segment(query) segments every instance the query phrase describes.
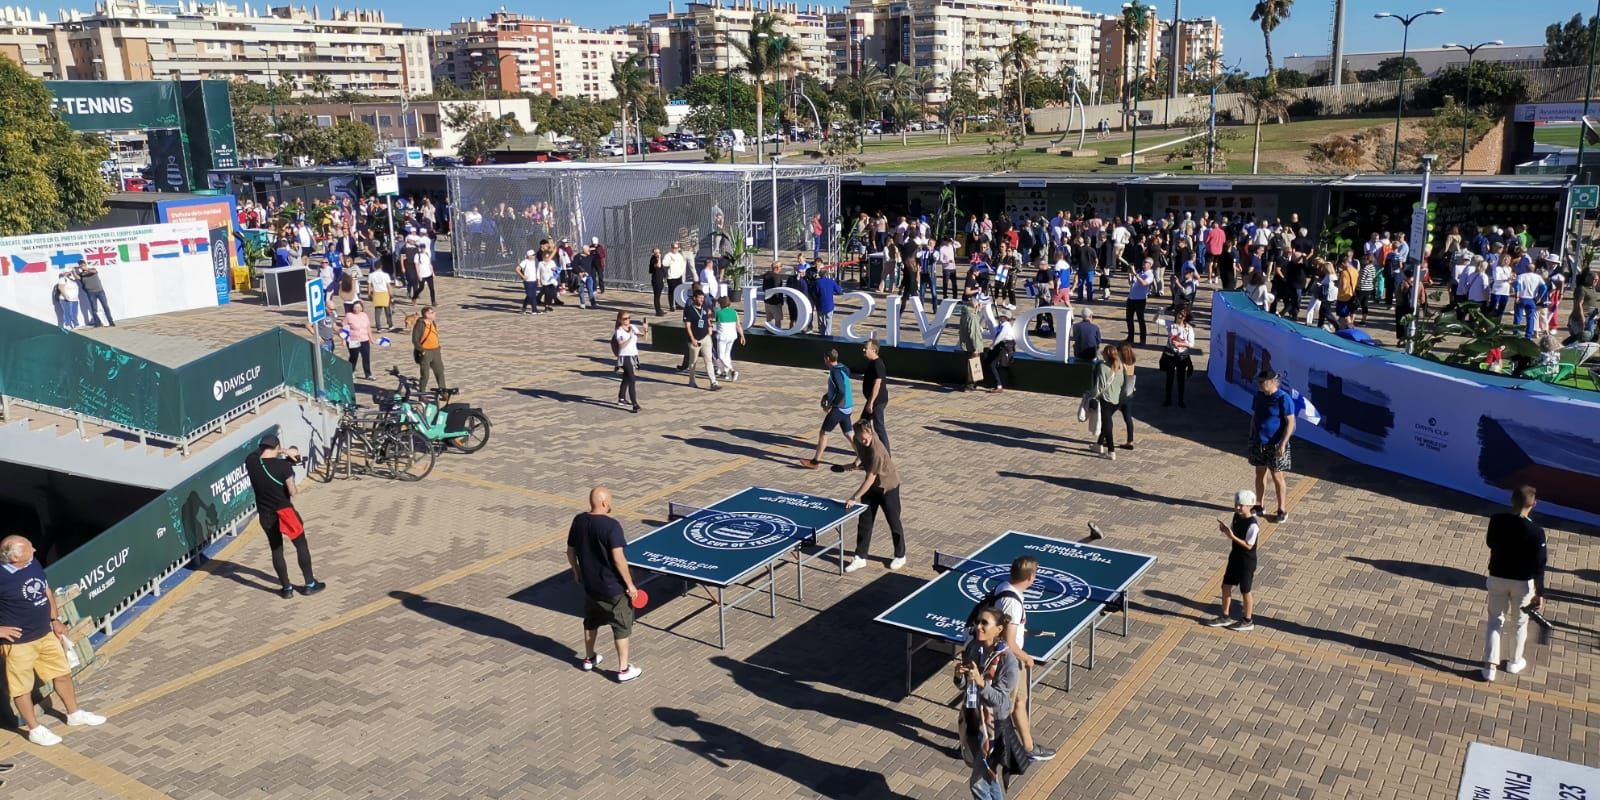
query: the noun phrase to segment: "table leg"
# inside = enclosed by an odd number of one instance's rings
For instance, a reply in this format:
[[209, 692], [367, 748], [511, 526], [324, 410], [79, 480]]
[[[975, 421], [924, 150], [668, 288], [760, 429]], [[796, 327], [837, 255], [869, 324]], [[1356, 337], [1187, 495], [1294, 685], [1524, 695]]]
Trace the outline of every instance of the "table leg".
[[913, 648], [914, 638], [913, 634], [907, 631], [906, 638], [906, 662], [905, 681], [906, 691], [909, 696], [912, 690], [912, 661], [914, 652]]
[[803, 570], [803, 559], [801, 556], [802, 551], [798, 549], [795, 552], [796, 556], [797, 578], [797, 592], [799, 603], [804, 604], [804, 592], [803, 583], [804, 579]]
[[726, 649], [725, 616], [725, 606], [723, 602], [723, 587], [718, 587], [716, 593], [717, 595], [716, 602], [718, 610], [719, 626], [719, 649]]
[[1075, 649], [1075, 645], [1069, 644], [1065, 654], [1066, 662], [1066, 690], [1070, 693], [1072, 690]]
[[1089, 638], [1089, 651], [1088, 655], [1087, 668], [1093, 669], [1095, 658], [1097, 624], [1091, 624]]
[[776, 591], [775, 562], [768, 562], [769, 584], [769, 615], [772, 619], [776, 619]]
[[838, 548], [837, 552], [838, 556], [838, 567], [839, 575], [843, 576], [845, 574], [844, 539], [845, 534], [843, 522], [837, 526], [839, 534]]
[[1129, 606], [1127, 592], [1123, 591], [1121, 598], [1123, 635], [1124, 637], [1128, 637], [1129, 617]]

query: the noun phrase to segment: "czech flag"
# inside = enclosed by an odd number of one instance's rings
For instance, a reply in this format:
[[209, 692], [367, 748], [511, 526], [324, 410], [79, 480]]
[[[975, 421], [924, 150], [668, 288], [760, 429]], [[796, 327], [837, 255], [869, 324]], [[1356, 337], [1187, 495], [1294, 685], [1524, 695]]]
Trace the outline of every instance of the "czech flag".
[[11, 255], [10, 260], [11, 272], [18, 274], [46, 272], [48, 267], [48, 259], [42, 258], [35, 260], [30, 260], [25, 255]]

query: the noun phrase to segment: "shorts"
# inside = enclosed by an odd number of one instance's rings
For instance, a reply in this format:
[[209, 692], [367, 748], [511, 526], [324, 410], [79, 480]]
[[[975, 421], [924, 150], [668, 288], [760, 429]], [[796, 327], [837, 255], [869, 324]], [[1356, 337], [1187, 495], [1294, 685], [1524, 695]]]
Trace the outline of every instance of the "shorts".
[[1241, 593], [1249, 594], [1253, 588], [1253, 579], [1258, 561], [1253, 557], [1242, 556], [1230, 553], [1222, 580], [1223, 586], [1237, 586]]
[[615, 638], [621, 640], [629, 638], [634, 620], [634, 610], [626, 593], [602, 600], [585, 595], [584, 626], [585, 631], [597, 630], [603, 625], [609, 625]]
[[1257, 467], [1264, 467], [1273, 472], [1285, 472], [1291, 469], [1291, 443], [1285, 442], [1282, 457], [1277, 456], [1273, 445], [1261, 445], [1252, 442], [1249, 451], [1248, 460], [1251, 465]]
[[0, 656], [5, 660], [5, 672], [11, 698], [30, 694], [35, 686], [34, 675], [47, 682], [70, 674], [71, 669], [60, 639], [52, 633], [47, 634], [29, 642], [0, 645]]
[[837, 407], [829, 410], [822, 423], [821, 431], [826, 434], [837, 427], [841, 428], [844, 434], [848, 435], [853, 432], [853, 426], [848, 412]]

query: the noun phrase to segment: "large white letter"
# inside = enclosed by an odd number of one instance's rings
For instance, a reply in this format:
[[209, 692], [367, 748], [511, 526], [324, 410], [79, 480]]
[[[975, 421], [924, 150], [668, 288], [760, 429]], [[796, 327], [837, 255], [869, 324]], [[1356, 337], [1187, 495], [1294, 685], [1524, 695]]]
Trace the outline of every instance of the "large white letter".
[[769, 322], [761, 323], [767, 330], [776, 335], [787, 336], [805, 332], [810, 327], [813, 316], [813, 310], [808, 297], [802, 292], [793, 288], [780, 286], [766, 291], [764, 299], [770, 299], [776, 296], [787, 297], [794, 301], [796, 308], [796, 315], [788, 328], [780, 328]]
[[[1020, 349], [1028, 354], [1060, 363], [1068, 363], [1068, 335], [1072, 322], [1072, 312], [1069, 307], [1059, 306], [1039, 306], [1020, 313], [1013, 323]], [[1033, 319], [1046, 314], [1052, 316], [1056, 334], [1053, 346], [1054, 352], [1041, 351], [1032, 345], [1029, 335], [1029, 326]]]
[[891, 294], [885, 296], [885, 314], [886, 324], [881, 343], [885, 346], [892, 348], [900, 346], [900, 317], [903, 309], [901, 296]]
[[946, 298], [940, 302], [931, 321], [925, 314], [920, 296], [913, 296], [908, 299], [908, 307], [913, 314], [925, 347], [936, 347], [953, 311], [961, 302], [955, 298]]
[[674, 292], [676, 302], [680, 308], [689, 305], [692, 296], [693, 284], [686, 282], [679, 285]]
[[849, 292], [842, 297], [859, 299], [862, 306], [834, 324], [839, 337], [852, 342], [864, 342], [871, 338], [871, 333], [860, 334], [853, 331], [856, 325], [863, 322], [871, 315], [875, 308], [875, 300], [868, 292]]
[[757, 310], [757, 296], [760, 289], [754, 286], [744, 286], [742, 290], [741, 304], [743, 308], [743, 315], [741, 328], [746, 331], [750, 330], [756, 323], [758, 319]]

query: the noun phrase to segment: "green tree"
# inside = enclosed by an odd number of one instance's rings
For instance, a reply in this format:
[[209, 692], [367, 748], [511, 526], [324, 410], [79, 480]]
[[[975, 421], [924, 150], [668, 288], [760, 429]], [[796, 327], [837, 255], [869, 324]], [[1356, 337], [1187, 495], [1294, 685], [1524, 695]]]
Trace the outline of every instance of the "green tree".
[[1279, 88], [1288, 89], [1304, 88], [1313, 84], [1313, 76], [1293, 70], [1285, 69], [1279, 69], [1274, 74], [1274, 79]]
[[377, 133], [373, 128], [361, 122], [347, 118], [339, 118], [329, 130], [336, 157], [350, 159], [363, 163], [377, 155]]
[[321, 101], [326, 102], [328, 96], [332, 94], [334, 90], [333, 84], [330, 78], [325, 74], [318, 74], [308, 80], [307, 89]]
[[278, 150], [285, 158], [305, 158], [317, 163], [335, 158], [337, 152], [331, 128], [319, 127], [310, 116], [297, 112], [285, 112], [280, 110], [276, 132], [278, 139]]
[[1016, 33], [1003, 51], [1000, 62], [1003, 72], [1009, 69], [1013, 79], [1012, 83], [1016, 90], [1016, 111], [1019, 128], [1026, 128], [1025, 113], [1026, 104], [1025, 95], [1026, 77], [1039, 51], [1039, 41], [1027, 33]]
[[903, 62], [895, 65], [888, 75], [888, 104], [901, 134], [902, 145], [908, 143], [906, 139], [908, 124], [921, 108], [917, 98], [920, 88], [915, 71]]
[[1408, 80], [1424, 78], [1425, 74], [1415, 60], [1408, 56], [1403, 59], [1397, 56], [1384, 59], [1373, 70], [1362, 70], [1357, 73], [1358, 79], [1362, 82], [1385, 81], [1394, 81], [1399, 80], [1403, 77]]
[[1565, 24], [1554, 23], [1546, 27], [1546, 44], [1544, 54], [1544, 66], [1552, 68], [1563, 67], [1581, 67], [1587, 65], [1591, 42], [1600, 30], [1600, 18], [1590, 17], [1586, 25], [1582, 14], [1574, 14]]
[[[889, 77], [876, 63], [868, 63], [855, 75], [842, 80], [840, 93], [851, 109], [851, 119], [860, 123], [865, 123], [868, 117], [876, 119], [881, 115], [883, 99], [889, 88]], [[865, 125], [861, 124], [861, 135], [857, 138], [858, 151], [864, 151]]]
[[940, 119], [944, 124], [947, 145], [951, 143], [955, 135], [955, 128], [960, 124], [963, 135], [966, 131], [967, 119], [978, 108], [980, 99], [974, 87], [974, 78], [971, 70], [961, 69], [952, 73], [948, 80], [946, 90], [946, 101], [940, 110]]
[[1425, 152], [1438, 153], [1441, 165], [1461, 160], [1464, 156], [1462, 145], [1462, 134], [1465, 129], [1467, 136], [1466, 147], [1470, 150], [1494, 124], [1490, 114], [1473, 111], [1460, 104], [1452, 97], [1446, 97], [1441, 105], [1435, 109], [1431, 117], [1423, 121]]
[[[513, 115], [508, 114], [501, 117], [495, 117], [474, 104], [461, 104], [445, 107], [444, 127], [448, 130], [461, 132], [461, 138], [457, 146], [457, 155], [469, 163], [483, 163], [492, 151], [504, 146], [506, 138], [523, 132]], [[604, 123], [609, 128], [609, 116]]]
[[754, 129], [755, 113], [754, 90], [752, 86], [732, 75], [724, 73], [699, 73], [689, 83], [679, 87], [674, 94], [675, 99], [681, 100], [691, 108], [682, 126], [702, 136], [713, 137], [723, 130], [736, 129], [748, 131]]
[[762, 151], [760, 143], [764, 135], [765, 99], [765, 83], [769, 74], [777, 78], [797, 53], [797, 46], [789, 37], [781, 35], [778, 30], [781, 19], [773, 13], [762, 13], [754, 18], [746, 39], [731, 42], [745, 61], [745, 69], [751, 76], [754, 84], [756, 112], [756, 156], [759, 163]]
[[1253, 113], [1254, 137], [1252, 152], [1251, 174], [1257, 174], [1259, 169], [1259, 159], [1263, 121], [1267, 116], [1280, 117], [1285, 115], [1292, 97], [1279, 87], [1270, 75], [1260, 80], [1252, 81], [1244, 94], [1244, 103]]
[[[626, 144], [629, 140], [629, 117], [643, 116], [643, 107], [647, 98], [655, 93], [650, 80], [650, 72], [645, 63], [644, 56], [638, 53], [632, 53], [624, 60], [614, 65], [611, 85], [616, 92], [624, 150], [626, 154]], [[640, 131], [635, 130], [635, 138], [639, 135]]]
[[[1121, 28], [1124, 45], [1124, 53], [1140, 52], [1140, 44], [1147, 36], [1152, 9], [1138, 0], [1123, 7]], [[1132, 79], [1125, 93], [1131, 98], [1130, 108], [1136, 108], [1136, 104], [1143, 96], [1142, 87], [1137, 83], [1143, 76], [1143, 71], [1136, 66], [1131, 74], [1123, 77]], [[1143, 54], [1139, 53], [1135, 60], [1136, 65], [1143, 62]]]
[[107, 145], [99, 136], [75, 133], [52, 108], [52, 97], [41, 80], [28, 75], [17, 63], [0, 57], [0, 163], [0, 235], [19, 235], [60, 231], [72, 223], [89, 223], [103, 216], [106, 185], [99, 172], [101, 162], [111, 157]]
[[[1527, 101], [1530, 93], [1526, 79], [1517, 71], [1500, 62], [1474, 60], [1471, 67], [1470, 98], [1473, 108], [1499, 109]], [[1442, 70], [1416, 91], [1416, 104], [1421, 107], [1437, 107], [1442, 105], [1448, 96], [1464, 103], [1467, 99], [1468, 71], [1461, 65], [1453, 65]]]
[[234, 105], [233, 118], [237, 151], [242, 156], [262, 156], [275, 154], [275, 148], [270, 135], [273, 131], [270, 121], [266, 116], [250, 110], [244, 110]]
[[997, 65], [994, 59], [982, 56], [978, 56], [968, 60], [968, 68], [973, 73], [975, 90], [981, 95], [990, 93], [989, 80], [996, 70]]
[[1267, 82], [1275, 87], [1275, 65], [1271, 41], [1271, 35], [1284, 20], [1288, 19], [1295, 0], [1257, 0], [1250, 18], [1252, 22], [1258, 23], [1263, 35], [1265, 48], [1266, 74]]

